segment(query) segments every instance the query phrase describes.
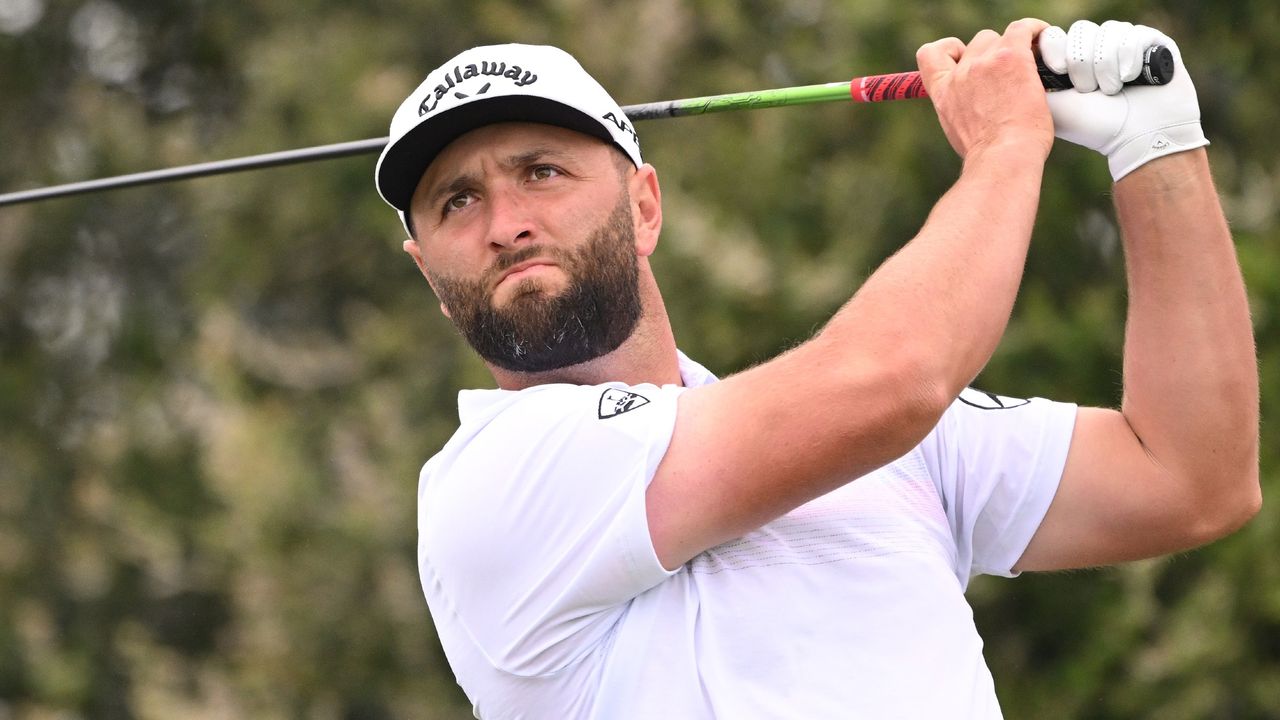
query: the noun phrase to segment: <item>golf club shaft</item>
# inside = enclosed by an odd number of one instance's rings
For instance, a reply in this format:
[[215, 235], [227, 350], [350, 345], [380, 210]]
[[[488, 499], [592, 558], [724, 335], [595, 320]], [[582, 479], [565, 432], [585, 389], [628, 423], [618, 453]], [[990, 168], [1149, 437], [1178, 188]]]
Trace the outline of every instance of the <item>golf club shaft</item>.
[[[379, 153], [385, 146], [389, 138], [382, 137], [342, 143], [310, 147], [97, 179], [9, 193], [0, 195], [0, 207], [94, 192], [224, 174], [357, 155]], [[850, 100], [850, 82], [843, 82], [721, 95], [626, 106], [621, 108], [633, 122], [661, 118], [686, 116], [729, 111]]]
[[[928, 96], [918, 71], [854, 78], [850, 81], [728, 94], [626, 106], [621, 109], [633, 122], [661, 118], [689, 116], [721, 112], [841, 101], [876, 102]], [[188, 179], [342, 157], [380, 152], [389, 139], [384, 137], [304, 148], [137, 173], [9, 193], [0, 195], [0, 207], [107, 190]], [[1165, 47], [1148, 48], [1144, 70], [1135, 84], [1164, 85], [1172, 76], [1172, 57]], [[1052, 73], [1037, 61], [1045, 89], [1059, 89], [1071, 86], [1069, 77]]]
[[379, 152], [386, 144], [387, 138], [383, 137], [255, 155], [97, 179], [9, 193], [0, 195], [0, 207], [9, 205], [115, 189], [167, 182], [341, 157]]

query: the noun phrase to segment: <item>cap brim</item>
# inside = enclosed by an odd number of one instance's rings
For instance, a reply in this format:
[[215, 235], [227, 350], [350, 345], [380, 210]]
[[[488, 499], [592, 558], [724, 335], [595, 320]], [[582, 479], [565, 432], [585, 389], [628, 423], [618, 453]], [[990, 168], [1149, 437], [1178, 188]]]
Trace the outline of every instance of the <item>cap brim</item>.
[[408, 212], [412, 196], [424, 172], [437, 155], [450, 143], [471, 130], [490, 124], [511, 121], [543, 123], [571, 129], [612, 143], [613, 139], [599, 121], [570, 106], [541, 97], [521, 95], [480, 99], [448, 110], [417, 125], [386, 150], [378, 165], [377, 182], [378, 190], [389, 204], [404, 212]]

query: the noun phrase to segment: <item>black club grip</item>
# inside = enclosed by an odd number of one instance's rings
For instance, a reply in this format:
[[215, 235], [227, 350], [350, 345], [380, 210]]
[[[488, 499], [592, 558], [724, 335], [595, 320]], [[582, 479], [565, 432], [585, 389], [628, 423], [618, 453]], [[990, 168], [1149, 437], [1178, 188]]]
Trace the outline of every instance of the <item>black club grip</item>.
[[[1172, 52], [1166, 46], [1158, 45], [1147, 48], [1144, 53], [1142, 69], [1135, 79], [1124, 84], [1128, 85], [1146, 85], [1155, 86], [1167, 84], [1175, 75], [1175, 65]], [[1036, 60], [1038, 73], [1045, 89], [1052, 91], [1069, 89], [1073, 87], [1069, 75], [1054, 73], [1046, 67], [1038, 56]]]

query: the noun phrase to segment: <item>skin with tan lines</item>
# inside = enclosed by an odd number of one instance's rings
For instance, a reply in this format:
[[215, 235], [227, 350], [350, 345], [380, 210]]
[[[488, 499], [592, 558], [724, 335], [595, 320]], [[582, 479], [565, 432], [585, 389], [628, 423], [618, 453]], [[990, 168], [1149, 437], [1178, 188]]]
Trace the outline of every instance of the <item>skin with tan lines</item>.
[[[707, 548], [741, 535], [904, 454], [921, 441], [988, 360], [1004, 330], [1019, 286], [1038, 202], [1044, 163], [1054, 140], [1053, 123], [1034, 66], [1032, 47], [1045, 22], [1022, 19], [1001, 34], [984, 30], [966, 44], [954, 37], [927, 44], [916, 57], [945, 134], [964, 162], [960, 179], [937, 203], [920, 233], [877, 270], [817, 336], [767, 363], [680, 396], [674, 437], [645, 495], [650, 534], [662, 565], [674, 569]], [[1258, 511], [1260, 503], [1257, 474], [1258, 384], [1247, 305], [1231, 241], [1210, 177], [1204, 150], [1154, 160], [1121, 180], [1114, 188], [1129, 267], [1130, 308], [1126, 335], [1123, 410], [1081, 409], [1058, 494], [1017, 569], [1039, 570], [1109, 563], [1189, 548], [1230, 532]], [[492, 272], [498, 257], [533, 245], [571, 250], [583, 245], [622, 199], [630, 209], [642, 312], [634, 333], [615, 350], [590, 361], [543, 373], [516, 373], [488, 364], [500, 388], [519, 389], [549, 382], [679, 384], [674, 336], [649, 261], [663, 224], [658, 174], [649, 166], [619, 170], [618, 151], [594, 138], [546, 125], [507, 123], [476, 129], [450, 144], [432, 163], [416, 188], [411, 211], [417, 238], [404, 244], [425, 276], [486, 278], [494, 308], [510, 303], [517, 289], [552, 296], [570, 286], [570, 272], [552, 261], [521, 263], [519, 275]], [[819, 417], [807, 409], [817, 404], [830, 409]]]

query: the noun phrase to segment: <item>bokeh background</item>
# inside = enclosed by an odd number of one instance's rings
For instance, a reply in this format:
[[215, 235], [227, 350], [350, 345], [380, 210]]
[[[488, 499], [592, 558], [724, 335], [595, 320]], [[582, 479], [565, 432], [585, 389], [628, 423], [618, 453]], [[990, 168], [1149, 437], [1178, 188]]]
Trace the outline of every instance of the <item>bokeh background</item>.
[[[461, 718], [471, 714], [439, 649], [415, 572], [417, 469], [452, 433], [458, 389], [492, 384], [440, 315], [428, 288], [399, 247], [403, 231], [371, 187], [374, 157], [358, 157], [0, 209], [0, 718]], [[0, 0], [0, 192], [234, 156], [385, 135], [391, 112], [428, 70], [469, 45], [512, 40], [555, 43], [571, 51], [624, 103], [846, 79], [852, 75], [912, 69], [919, 44], [1037, 14], [1064, 26], [1077, 17], [1131, 19], [1162, 28], [1179, 40], [1200, 92], [1211, 158], [1249, 285], [1262, 368], [1264, 512], [1235, 536], [1186, 555], [1089, 572], [978, 580], [969, 592], [1008, 718], [1280, 718], [1280, 564], [1276, 506], [1280, 343], [1280, 230], [1277, 226], [1280, 8], [1273, 0], [1043, 3], [984, 0], [906, 3], [883, 0], [465, 0]], [[871, 107], [817, 105], [641, 124], [643, 148], [664, 182], [667, 223], [655, 264], [682, 348], [722, 375], [748, 366], [808, 337], [886, 256], [910, 238], [960, 170], [926, 100]], [[1051, 155], [1024, 288], [1004, 343], [977, 384], [997, 392], [1101, 404], [1119, 400], [1124, 271], [1103, 159], [1061, 143]]]

